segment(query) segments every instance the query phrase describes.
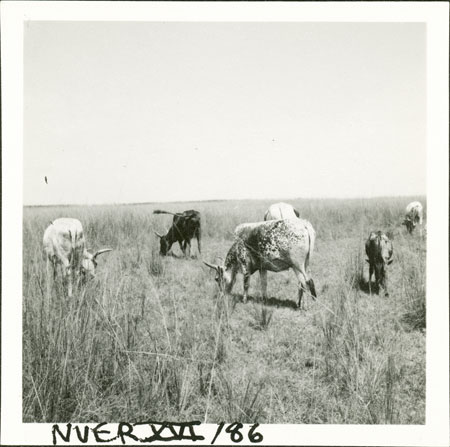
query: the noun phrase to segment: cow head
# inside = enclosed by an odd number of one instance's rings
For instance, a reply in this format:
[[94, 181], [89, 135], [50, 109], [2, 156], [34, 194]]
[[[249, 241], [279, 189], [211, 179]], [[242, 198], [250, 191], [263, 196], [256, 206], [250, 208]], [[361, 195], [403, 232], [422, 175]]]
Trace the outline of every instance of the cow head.
[[226, 293], [231, 293], [235, 278], [235, 276], [231, 270], [224, 267], [225, 266], [211, 264], [205, 261], [203, 261], [205, 265], [215, 270], [216, 274], [215, 276], [215, 280], [218, 285], [220, 290]]
[[166, 256], [168, 252], [170, 249], [170, 245], [166, 237], [167, 236], [161, 235], [155, 231], [156, 236], [159, 238], [160, 238], [160, 254], [164, 256]]
[[391, 241], [385, 234], [381, 234], [380, 239], [380, 245], [381, 257], [383, 260], [384, 264], [390, 265], [393, 261], [393, 246]]
[[97, 265], [97, 257], [101, 254], [108, 252], [113, 250], [110, 248], [106, 248], [97, 251], [93, 254], [86, 250], [84, 251], [83, 255], [83, 259], [81, 265], [81, 271], [85, 278], [90, 277], [95, 277], [95, 273]]

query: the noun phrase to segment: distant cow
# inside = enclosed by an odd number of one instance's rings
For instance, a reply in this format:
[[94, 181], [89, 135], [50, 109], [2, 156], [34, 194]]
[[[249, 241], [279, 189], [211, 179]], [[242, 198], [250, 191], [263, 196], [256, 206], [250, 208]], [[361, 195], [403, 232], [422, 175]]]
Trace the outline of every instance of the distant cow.
[[273, 220], [278, 220], [282, 219], [295, 218], [295, 217], [299, 218], [299, 212], [291, 205], [283, 202], [279, 202], [271, 205], [267, 210], [264, 215], [264, 221]]
[[389, 296], [387, 286], [387, 275], [386, 266], [391, 264], [393, 260], [393, 246], [391, 241], [386, 234], [380, 231], [376, 232], [371, 232], [365, 244], [365, 250], [368, 257], [367, 261], [369, 264], [369, 289], [371, 294], [371, 279], [374, 272], [375, 272], [376, 285], [379, 293], [379, 287], [382, 286], [385, 292], [385, 296]]
[[68, 294], [72, 297], [72, 285], [74, 277], [80, 273], [87, 275], [94, 276], [97, 263], [96, 259], [98, 255], [113, 250], [110, 248], [102, 249], [93, 254], [87, 251], [85, 244], [85, 240], [82, 225], [79, 220], [71, 218], [60, 218], [53, 221], [47, 228], [44, 233], [43, 242], [44, 249], [47, 259], [48, 292], [50, 296], [50, 281], [51, 271], [53, 268], [53, 279], [55, 279], [58, 265], [62, 265], [63, 274], [68, 280]]
[[166, 235], [161, 235], [156, 232], [155, 233], [160, 239], [160, 255], [167, 255], [172, 246], [176, 242], [178, 242], [182, 251], [185, 256], [190, 256], [191, 238], [196, 237], [198, 246], [198, 250], [201, 255], [201, 217], [199, 212], [194, 210], [188, 210], [181, 213], [172, 213], [167, 211], [155, 210], [153, 214], [169, 214], [174, 216], [172, 225]]
[[[407, 204], [405, 218], [402, 224], [405, 225], [409, 233], [412, 233], [418, 222], [420, 226], [422, 226], [423, 220], [423, 208], [421, 203], [417, 201]], [[421, 228], [420, 231], [421, 233]]]
[[301, 304], [303, 290], [309, 290], [312, 296], [316, 297], [314, 282], [308, 275], [307, 270], [314, 243], [310, 235], [311, 231], [315, 234], [311, 224], [303, 219], [297, 219], [274, 220], [263, 222], [238, 225], [235, 231], [235, 241], [228, 252], [223, 266], [215, 265], [204, 262], [207, 266], [216, 270], [216, 279], [221, 289], [227, 293], [231, 293], [238, 272], [244, 275], [244, 291], [243, 302], [247, 302], [250, 276], [259, 269], [260, 274], [263, 300], [267, 298], [267, 271], [278, 272], [292, 268], [298, 280], [298, 308]]

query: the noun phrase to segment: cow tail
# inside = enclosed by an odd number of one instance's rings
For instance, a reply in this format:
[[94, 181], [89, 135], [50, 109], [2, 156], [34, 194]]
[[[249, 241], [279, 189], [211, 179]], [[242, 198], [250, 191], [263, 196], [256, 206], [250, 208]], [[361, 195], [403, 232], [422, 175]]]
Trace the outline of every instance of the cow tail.
[[[311, 237], [310, 229], [308, 228], [307, 227], [308, 231], [309, 249], [306, 257], [306, 261], [305, 270], [309, 266], [309, 262], [312, 255], [312, 253], [314, 249], [314, 241]], [[307, 279], [307, 284], [310, 290], [310, 292], [314, 300], [317, 296], [317, 292], [316, 291], [314, 282], [311, 276], [308, 273], [309, 279]]]
[[314, 241], [311, 237], [311, 233], [309, 227], [308, 229], [309, 249], [307, 257], [308, 264], [312, 256], [312, 252], [314, 251]]

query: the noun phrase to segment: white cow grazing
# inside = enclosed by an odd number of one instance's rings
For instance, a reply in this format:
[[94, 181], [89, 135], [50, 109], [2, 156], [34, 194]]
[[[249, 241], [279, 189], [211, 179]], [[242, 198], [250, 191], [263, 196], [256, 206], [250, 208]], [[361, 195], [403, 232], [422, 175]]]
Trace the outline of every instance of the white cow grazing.
[[72, 297], [72, 286], [75, 275], [81, 273], [95, 276], [95, 271], [97, 263], [96, 259], [98, 255], [113, 250], [109, 248], [100, 250], [93, 254], [89, 253], [85, 246], [85, 240], [82, 225], [79, 220], [71, 218], [60, 218], [53, 221], [47, 228], [44, 233], [43, 242], [44, 250], [47, 257], [47, 272], [48, 296], [50, 296], [50, 284], [51, 268], [53, 268], [53, 279], [55, 279], [58, 265], [61, 265], [63, 269], [63, 275], [67, 277], [68, 281], [68, 294]]
[[299, 212], [293, 208], [293, 206], [289, 204], [283, 202], [279, 202], [271, 205], [267, 210], [264, 215], [264, 221], [272, 220], [276, 220], [294, 218], [299, 218]]
[[[421, 202], [415, 201], [408, 204], [406, 210], [405, 219], [402, 224], [405, 225], [409, 233], [412, 233], [418, 222], [421, 227], [423, 223], [423, 208]], [[420, 227], [420, 233], [422, 233], [422, 229]]]

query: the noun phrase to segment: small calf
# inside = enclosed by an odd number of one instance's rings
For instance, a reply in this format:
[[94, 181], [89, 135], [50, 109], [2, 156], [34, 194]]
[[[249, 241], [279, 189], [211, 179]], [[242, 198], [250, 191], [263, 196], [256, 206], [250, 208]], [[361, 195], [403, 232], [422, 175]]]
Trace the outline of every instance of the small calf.
[[185, 256], [190, 256], [191, 242], [192, 238], [196, 237], [199, 255], [201, 252], [201, 217], [199, 212], [194, 210], [188, 210], [181, 213], [173, 213], [161, 210], [155, 210], [153, 214], [170, 214], [174, 216], [172, 225], [166, 235], [158, 234], [155, 230], [155, 234], [160, 238], [160, 255], [167, 255], [172, 246], [177, 241], [182, 251]]
[[387, 285], [387, 274], [386, 265], [390, 265], [393, 260], [393, 246], [391, 241], [385, 233], [379, 231], [377, 232], [371, 232], [365, 244], [365, 250], [368, 257], [367, 261], [369, 264], [369, 290], [371, 294], [371, 279], [374, 272], [375, 274], [376, 283], [379, 292], [379, 287], [382, 286], [385, 292], [385, 296], [389, 296]]

